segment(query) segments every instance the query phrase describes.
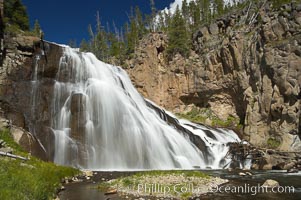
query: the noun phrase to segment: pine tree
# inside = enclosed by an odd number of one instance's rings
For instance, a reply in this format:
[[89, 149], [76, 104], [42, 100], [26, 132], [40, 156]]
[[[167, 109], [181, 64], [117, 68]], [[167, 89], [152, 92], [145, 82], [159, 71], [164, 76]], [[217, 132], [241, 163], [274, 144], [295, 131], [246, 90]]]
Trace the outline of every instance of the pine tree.
[[70, 39], [68, 43], [69, 46], [73, 48], [77, 48], [77, 43], [75, 39]]
[[168, 28], [170, 25], [172, 17], [172, 15], [169, 10], [166, 12], [164, 11], [165, 26], [165, 30], [168, 30]]
[[177, 6], [176, 10], [171, 20], [170, 25], [168, 32], [168, 36], [169, 40], [167, 50], [167, 58], [170, 60], [178, 53], [182, 55], [183, 57], [187, 57], [189, 54], [189, 43], [190, 45], [189, 35], [186, 29], [185, 21], [178, 6]]
[[80, 44], [80, 50], [83, 52], [90, 52], [91, 50], [91, 48], [88, 42], [84, 39], [83, 38]]
[[107, 61], [108, 57], [108, 50], [109, 52], [108, 45], [107, 34], [103, 26], [102, 25], [100, 18], [99, 12], [97, 12], [97, 16], [96, 20], [97, 24], [96, 25], [96, 32], [97, 30], [96, 37], [96, 46], [98, 58], [99, 58], [104, 61]]
[[189, 7], [187, 3], [187, 0], [183, 0], [182, 7], [182, 14], [185, 20], [186, 24], [189, 24], [189, 20], [190, 22], [189, 18], [190, 18], [189, 14], [190, 10], [189, 12]]
[[107, 34], [103, 26], [102, 26], [99, 14], [99, 12], [97, 12], [96, 19], [96, 32], [94, 32], [92, 26], [90, 25], [88, 26], [88, 30], [90, 37], [90, 42], [89, 46], [90, 48], [89, 50], [94, 53], [96, 57], [103, 61], [107, 61], [108, 60], [109, 52], [108, 43]]
[[[129, 55], [133, 53], [134, 53], [135, 48], [139, 40], [139, 30], [138, 25], [136, 19], [132, 11], [130, 17], [129, 15], [130, 20], [130, 24], [127, 23], [125, 24], [126, 28], [125, 27], [126, 32], [127, 50], [127, 54]], [[132, 8], [131, 10], [133, 10]]]
[[4, 3], [4, 20], [5, 24], [9, 26], [14, 27], [17, 29], [20, 29], [24, 31], [29, 31], [30, 28], [29, 23], [29, 19], [26, 11], [26, 7], [22, 4], [21, 0], [5, 0]]
[[199, 6], [193, 1], [192, 0], [189, 4], [189, 8], [191, 15], [192, 20], [191, 29], [193, 33], [201, 24], [201, 11]]
[[213, 12], [214, 16], [219, 16], [223, 14], [224, 10], [224, 0], [214, 0], [213, 3]]
[[125, 60], [125, 45], [123, 41], [121, 39], [120, 34], [115, 32], [115, 35], [114, 33], [110, 33], [108, 39], [108, 40], [110, 44], [110, 57], [115, 57], [113, 58], [117, 59], [119, 65], [122, 65], [124, 60]]
[[42, 31], [39, 23], [37, 19], [36, 18], [34, 25], [33, 32], [35, 36], [40, 37], [41, 37], [41, 31]]
[[154, 0], [150, 0], [151, 13], [150, 22], [150, 31], [153, 32], [154, 32], [156, 28], [155, 25], [156, 27], [155, 23], [157, 10], [156, 9]]
[[96, 53], [97, 57], [103, 61], [107, 61], [108, 59], [108, 50], [109, 52], [108, 45], [107, 35], [106, 32], [102, 29], [98, 32], [97, 32], [95, 40], [96, 40]]
[[137, 26], [138, 32], [138, 38], [141, 39], [146, 32], [146, 30], [143, 18], [142, 13], [137, 5], [135, 8], [135, 18]]
[[163, 11], [162, 11], [158, 13], [158, 25], [157, 30], [160, 31], [165, 31], [166, 29], [165, 30], [166, 24], [165, 26], [165, 21], [163, 13]]
[[198, 0], [198, 4], [200, 5], [201, 11], [202, 19], [204, 23], [210, 23], [211, 19], [211, 8], [210, 3], [211, 5], [211, 0]]

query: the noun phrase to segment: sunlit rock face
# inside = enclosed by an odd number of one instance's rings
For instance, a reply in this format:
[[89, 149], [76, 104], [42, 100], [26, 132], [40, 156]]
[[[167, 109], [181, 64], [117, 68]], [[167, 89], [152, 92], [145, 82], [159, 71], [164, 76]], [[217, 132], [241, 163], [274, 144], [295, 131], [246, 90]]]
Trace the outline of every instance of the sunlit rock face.
[[[193, 50], [188, 58], [184, 58], [177, 54], [170, 62], [163, 58], [168, 42], [167, 36], [163, 33], [153, 33], [142, 39], [136, 50], [134, 58], [128, 61], [127, 72], [139, 92], [159, 105], [175, 113], [190, 111], [192, 107], [203, 108], [211, 111], [216, 116], [223, 120], [230, 116], [238, 117], [243, 125], [242, 133], [245, 139], [255, 146], [272, 148], [269, 141], [276, 141], [280, 144], [272, 147], [284, 151], [301, 151], [300, 137], [301, 95], [300, 89], [301, 81], [300, 65], [301, 61], [300, 20], [301, 16], [300, 3], [287, 4], [274, 10], [267, 2], [259, 11], [251, 6], [248, 16], [246, 10], [237, 11], [214, 21], [210, 24], [199, 28], [192, 36]], [[157, 46], [162, 46], [163, 52], [157, 50]], [[251, 23], [252, 15], [257, 16]], [[204, 123], [212, 124], [209, 120]]]

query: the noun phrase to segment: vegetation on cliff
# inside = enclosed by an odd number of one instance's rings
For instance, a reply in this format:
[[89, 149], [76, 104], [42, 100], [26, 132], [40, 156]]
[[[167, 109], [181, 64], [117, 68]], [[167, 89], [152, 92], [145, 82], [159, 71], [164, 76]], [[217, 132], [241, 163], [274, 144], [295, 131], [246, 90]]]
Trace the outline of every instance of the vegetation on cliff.
[[189, 41], [190, 39], [188, 31], [186, 29], [186, 24], [184, 19], [181, 14], [179, 7], [177, 7], [175, 13], [170, 21], [169, 36], [169, 44], [167, 48], [167, 53], [169, 61], [170, 60], [178, 53], [182, 55], [183, 57], [187, 57], [189, 53], [190, 42]]
[[[162, 11], [158, 11], [155, 7], [154, 1], [150, 0], [151, 14], [146, 14], [142, 13], [139, 7], [131, 8], [129, 16], [129, 22], [126, 22], [123, 27], [119, 28], [114, 25], [116, 24], [109, 25], [105, 29], [100, 20], [99, 14], [97, 14], [96, 27], [95, 31], [90, 24], [88, 30], [90, 34], [90, 41], [83, 40], [80, 45], [81, 50], [93, 52], [98, 58], [104, 61], [109, 61], [114, 56], [121, 65], [128, 58], [132, 57], [139, 42], [144, 36], [152, 32], [167, 32], [170, 39], [166, 57], [170, 59], [176, 52], [186, 57], [189, 55], [189, 49], [192, 47], [189, 41], [193, 33], [201, 24], [208, 23], [213, 19], [225, 13], [231, 8], [236, 8], [237, 6], [241, 6], [241, 3], [231, 5], [229, 4], [226, 5], [223, 0], [216, 0], [212, 1], [208, 0], [200, 0], [192, 1], [188, 4], [186, 0], [184, 0], [182, 8], [178, 7], [175, 13], [173, 13]], [[73, 46], [77, 44], [72, 41]]]
[[30, 27], [28, 14], [26, 8], [23, 4], [21, 0], [5, 0], [4, 3], [4, 19], [3, 19], [5, 27], [4, 28], [6, 34], [15, 34], [21, 31], [25, 32], [25, 33], [36, 36], [40, 36], [40, 32], [41, 28], [38, 21], [36, 19], [33, 30], [30, 30]]
[[8, 26], [5, 28], [9, 28], [12, 30], [20, 29], [24, 31], [29, 31], [30, 26], [29, 25], [29, 20], [28, 15], [26, 9], [26, 7], [22, 4], [21, 0], [11, 0], [7, 1], [4, 1], [4, 23]]
[[[101, 22], [99, 14], [98, 12], [95, 31], [90, 24], [88, 30], [91, 38], [87, 41], [83, 39], [80, 44], [80, 49], [83, 51], [88, 51], [92, 52], [100, 59], [107, 62], [111, 62], [112, 60], [119, 65], [123, 65], [126, 59], [131, 59], [140, 40], [149, 33], [156, 32], [165, 32], [168, 36], [168, 48], [165, 57], [170, 60], [178, 53], [187, 58], [189, 55], [190, 51], [193, 47], [191, 41], [192, 36], [201, 25], [209, 24], [214, 20], [222, 16], [231, 13], [237, 9], [241, 9], [248, 6], [251, 2], [255, 4], [261, 2], [257, 0], [247, 1], [235, 1], [226, 3], [222, 0], [198, 0], [187, 2], [187, 0], [183, 0], [182, 7], [178, 7], [174, 13], [157, 10], [153, 0], [151, 0], [151, 13], [149, 14], [142, 13], [139, 7], [131, 8], [129, 16], [129, 21], [119, 28], [113, 23], [111, 26], [108, 22], [105, 27]], [[273, 7], [278, 7], [284, 3], [290, 2], [287, 0], [273, 0], [272, 3]], [[71, 40], [70, 43], [71, 46], [77, 46], [76, 42]]]
[[2, 130], [0, 133], [0, 139], [5, 141], [6, 145], [13, 149], [13, 153], [16, 155], [19, 155], [29, 159], [27, 161], [6, 157], [0, 157], [0, 199], [6, 200], [15, 199], [13, 200], [24, 199], [34, 199], [38, 200], [54, 198], [57, 192], [60, 187], [61, 181], [65, 177], [74, 176], [79, 173], [79, 170], [68, 167], [58, 166], [50, 162], [45, 162], [38, 159], [23, 151], [21, 147], [17, 144], [14, 141], [8, 130]]
[[230, 128], [236, 131], [237, 132], [241, 132], [242, 128], [242, 124], [240, 124], [240, 122], [239, 118], [231, 116], [229, 116], [224, 120], [215, 115], [213, 111], [207, 108], [201, 108], [193, 107], [189, 112], [183, 113], [177, 113], [176, 115], [180, 118], [186, 119], [193, 122], [203, 124], [209, 125], [215, 127]]

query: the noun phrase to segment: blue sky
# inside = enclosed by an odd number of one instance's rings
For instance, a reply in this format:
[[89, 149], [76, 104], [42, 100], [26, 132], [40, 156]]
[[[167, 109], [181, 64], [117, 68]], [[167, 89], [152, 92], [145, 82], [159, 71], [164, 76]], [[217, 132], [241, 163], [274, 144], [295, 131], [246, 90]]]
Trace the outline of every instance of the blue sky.
[[[120, 27], [128, 18], [126, 13], [130, 13], [130, 7], [138, 5], [143, 12], [148, 13], [150, 12], [150, 0], [78, 0], [80, 1], [72, 0], [43, 0], [39, 1], [31, 0], [22, 0], [23, 4], [27, 7], [27, 11], [29, 15], [31, 25], [32, 27], [36, 18], [38, 20], [45, 34], [45, 39], [54, 42], [64, 44], [68, 44], [71, 38], [79, 44], [82, 38], [89, 38], [87, 28], [89, 24], [95, 25], [96, 21], [96, 14], [98, 10], [102, 21], [105, 25], [108, 21], [111, 25], [113, 21]], [[175, 0], [155, 0], [155, 2], [157, 9], [163, 9], [168, 6]]]

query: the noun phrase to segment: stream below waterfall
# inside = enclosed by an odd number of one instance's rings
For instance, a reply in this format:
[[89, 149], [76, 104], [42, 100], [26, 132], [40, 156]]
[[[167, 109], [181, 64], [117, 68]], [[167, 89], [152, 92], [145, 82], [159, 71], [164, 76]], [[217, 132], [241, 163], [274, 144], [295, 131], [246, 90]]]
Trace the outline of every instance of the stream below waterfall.
[[[247, 176], [243, 177], [237, 174], [242, 171], [234, 171], [230, 172], [227, 170], [202, 170], [202, 172], [229, 180], [229, 182], [222, 186], [225, 188], [227, 186], [232, 188], [235, 187], [247, 185], [251, 188], [252, 186], [255, 187], [259, 184], [262, 185], [267, 179], [271, 179], [275, 180], [279, 182], [280, 186], [294, 186], [294, 192], [290, 193], [286, 192], [280, 193], [281, 192], [275, 193], [270, 192], [268, 193], [259, 193], [255, 194], [254, 190], [250, 189], [250, 191], [244, 194], [240, 193], [223, 192], [211, 193], [195, 198], [195, 200], [200, 199], [216, 199], [214, 200], [223, 199], [239, 200], [243, 199], [248, 200], [254, 199], [283, 200], [297, 200], [301, 199], [301, 184], [300, 180], [301, 176], [301, 172], [297, 173], [286, 173], [286, 171], [277, 170], [259, 171], [251, 171], [252, 176]], [[106, 200], [110, 199], [113, 200], [122, 199], [126, 199], [126, 197], [121, 197], [116, 194], [112, 195], [106, 195], [102, 192], [97, 189], [98, 182], [99, 183], [105, 179], [109, 180], [123, 176], [130, 175], [137, 172], [98, 172], [91, 180], [77, 183], [72, 183], [65, 185], [66, 189], [59, 194], [59, 198], [62, 200]], [[139, 197], [131, 197], [129, 195], [127, 199], [139, 199]], [[159, 199], [157, 198], [150, 198], [148, 197], [144, 199]]]

